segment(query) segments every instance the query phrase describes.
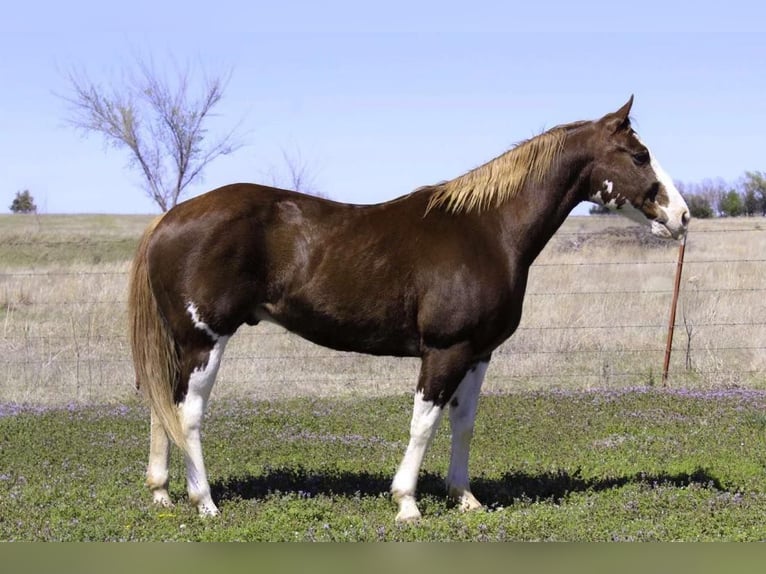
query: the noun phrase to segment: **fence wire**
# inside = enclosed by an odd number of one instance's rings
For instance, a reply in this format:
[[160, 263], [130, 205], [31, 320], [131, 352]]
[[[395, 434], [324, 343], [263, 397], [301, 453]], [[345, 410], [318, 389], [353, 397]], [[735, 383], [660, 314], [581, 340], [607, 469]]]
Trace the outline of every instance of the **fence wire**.
[[[640, 258], [573, 261], [557, 253], [532, 265], [523, 322], [511, 339], [496, 350], [488, 376], [489, 389], [557, 386], [657, 385], [664, 350], [676, 249], [649, 249]], [[127, 264], [118, 269], [15, 269], [0, 262], [0, 361], [1, 401], [36, 402], [60, 401], [62, 387], [67, 401], [108, 401], [131, 394], [134, 386], [126, 327]], [[694, 251], [695, 238], [706, 234], [738, 243], [748, 240], [748, 234], [764, 232], [758, 225], [751, 228], [716, 228], [693, 233], [688, 244], [683, 284], [676, 322], [669, 384], [708, 384], [766, 386], [766, 258], [754, 257], [751, 251], [710, 254], [703, 249]], [[233, 393], [245, 388], [249, 396], [358, 392], [360, 385], [382, 393], [411, 391], [417, 374], [417, 362], [331, 351], [313, 345], [274, 325], [240, 329], [228, 347], [218, 384]], [[588, 237], [588, 232], [559, 232], [565, 256], [569, 239]], [[51, 241], [44, 244], [60, 249], [81, 247], [84, 241]], [[14, 240], [9, 246], [35, 247], [42, 244]], [[610, 289], [617, 277], [620, 288]], [[124, 238], [112, 242], [125, 245]]]

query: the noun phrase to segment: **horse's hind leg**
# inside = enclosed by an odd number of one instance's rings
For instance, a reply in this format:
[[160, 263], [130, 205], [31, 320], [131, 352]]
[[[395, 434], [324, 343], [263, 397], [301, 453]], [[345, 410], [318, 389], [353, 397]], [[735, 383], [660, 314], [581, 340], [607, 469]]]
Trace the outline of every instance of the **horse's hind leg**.
[[[195, 353], [196, 357], [186, 357], [184, 371], [188, 373], [188, 387], [186, 395], [179, 406], [182, 428], [185, 436], [187, 448], [185, 455], [187, 474], [187, 489], [191, 502], [196, 505], [201, 516], [214, 516], [218, 514], [218, 509], [212, 499], [204, 463], [201, 442], [201, 426], [203, 417], [227, 341], [229, 337], [216, 337], [211, 349], [206, 353]], [[199, 360], [200, 355], [205, 359]]]
[[447, 481], [448, 495], [456, 501], [464, 511], [481, 508], [481, 504], [472, 494], [469, 487], [469, 480], [468, 467], [470, 443], [472, 438], [479, 393], [488, 365], [487, 361], [476, 364], [467, 372], [454, 394], [450, 402], [451, 448], [451, 455]]
[[153, 410], [151, 414], [149, 463], [147, 468], [146, 483], [152, 492], [154, 503], [163, 506], [172, 506], [168, 491], [170, 441], [167, 434]]

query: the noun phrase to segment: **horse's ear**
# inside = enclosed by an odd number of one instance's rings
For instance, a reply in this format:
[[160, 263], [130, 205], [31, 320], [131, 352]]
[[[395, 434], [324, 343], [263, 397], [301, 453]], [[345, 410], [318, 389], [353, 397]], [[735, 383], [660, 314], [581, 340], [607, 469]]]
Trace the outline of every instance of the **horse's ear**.
[[629, 115], [633, 103], [634, 97], [632, 94], [628, 101], [617, 111], [606, 115], [601, 121], [605, 124], [611, 133], [615, 133], [619, 131], [625, 130], [630, 127], [630, 120]]

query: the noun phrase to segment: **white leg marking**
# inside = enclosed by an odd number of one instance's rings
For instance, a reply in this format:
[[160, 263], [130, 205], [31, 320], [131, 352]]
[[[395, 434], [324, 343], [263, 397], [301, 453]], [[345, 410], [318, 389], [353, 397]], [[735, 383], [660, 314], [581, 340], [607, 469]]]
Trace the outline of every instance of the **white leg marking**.
[[424, 456], [441, 419], [444, 410], [434, 403], [423, 399], [423, 393], [420, 391], [415, 394], [410, 430], [410, 437], [407, 449], [393, 480], [391, 489], [394, 500], [399, 504], [399, 511], [396, 517], [396, 522], [405, 522], [417, 520], [421, 516], [415, 502], [415, 493], [418, 476]]
[[184, 400], [179, 406], [182, 424], [188, 447], [188, 451], [185, 456], [187, 471], [187, 487], [190, 500], [197, 506], [200, 516], [214, 516], [218, 514], [218, 510], [211, 497], [209, 484], [207, 478], [203, 458], [200, 433], [202, 420], [209, 396], [213, 386], [228, 337], [217, 337], [216, 343], [210, 352], [207, 365], [203, 368], [195, 369], [189, 378], [187, 395]]
[[187, 303], [187, 310], [196, 328], [206, 333], [213, 341], [217, 341], [220, 336], [213, 331], [201, 318], [197, 306], [192, 302]]
[[173, 506], [168, 491], [168, 468], [170, 449], [170, 442], [167, 434], [152, 410], [151, 416], [150, 431], [150, 446], [149, 461], [147, 469], [146, 480], [147, 485], [152, 492], [154, 503], [166, 507]]
[[481, 362], [468, 372], [459, 385], [450, 403], [451, 447], [451, 453], [450, 464], [447, 479], [447, 487], [449, 496], [456, 500], [464, 511], [476, 509], [482, 506], [470, 492], [468, 467], [470, 444], [472, 437], [480, 390], [489, 362]]

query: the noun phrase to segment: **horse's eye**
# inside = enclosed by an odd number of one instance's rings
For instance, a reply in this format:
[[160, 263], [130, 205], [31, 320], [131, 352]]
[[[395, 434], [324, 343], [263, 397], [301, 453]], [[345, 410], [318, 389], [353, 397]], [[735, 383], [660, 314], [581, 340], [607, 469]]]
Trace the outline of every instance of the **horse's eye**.
[[650, 157], [648, 150], [643, 150], [638, 152], [637, 152], [632, 155], [634, 163], [638, 166], [643, 166], [649, 163]]

